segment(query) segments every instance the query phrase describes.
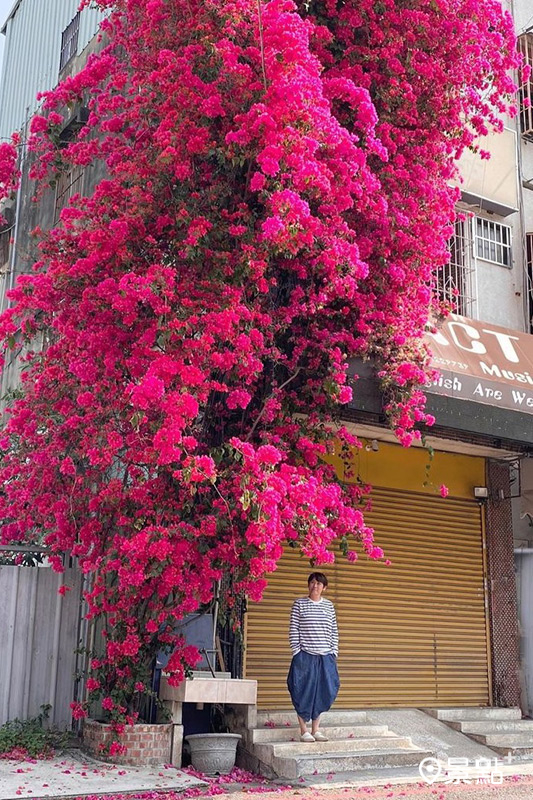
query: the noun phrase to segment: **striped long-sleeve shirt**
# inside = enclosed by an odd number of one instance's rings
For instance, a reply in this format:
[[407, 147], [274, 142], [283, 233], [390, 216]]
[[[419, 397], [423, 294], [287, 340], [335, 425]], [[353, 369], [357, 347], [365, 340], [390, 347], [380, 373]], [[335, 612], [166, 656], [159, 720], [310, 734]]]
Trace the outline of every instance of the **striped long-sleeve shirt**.
[[316, 602], [307, 597], [294, 600], [291, 615], [289, 633], [289, 643], [294, 656], [301, 650], [316, 655], [324, 655], [333, 653], [338, 656], [338, 629], [334, 605], [331, 601], [323, 598]]

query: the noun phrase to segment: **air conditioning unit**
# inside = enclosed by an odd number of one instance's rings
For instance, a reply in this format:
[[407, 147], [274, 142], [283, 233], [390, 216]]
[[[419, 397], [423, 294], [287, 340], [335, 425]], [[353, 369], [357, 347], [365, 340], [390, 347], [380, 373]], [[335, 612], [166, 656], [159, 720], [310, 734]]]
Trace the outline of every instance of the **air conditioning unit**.
[[66, 143], [74, 139], [81, 128], [88, 122], [89, 116], [89, 109], [83, 105], [79, 105], [67, 119], [60, 133], [60, 141]]
[[13, 205], [12, 201], [6, 200], [0, 204], [0, 234], [1, 234], [13, 226], [15, 219], [15, 209]]
[[0, 275], [5, 275], [9, 268], [10, 243], [13, 233], [16, 213], [13, 204], [9, 201], [4, 201], [0, 206]]

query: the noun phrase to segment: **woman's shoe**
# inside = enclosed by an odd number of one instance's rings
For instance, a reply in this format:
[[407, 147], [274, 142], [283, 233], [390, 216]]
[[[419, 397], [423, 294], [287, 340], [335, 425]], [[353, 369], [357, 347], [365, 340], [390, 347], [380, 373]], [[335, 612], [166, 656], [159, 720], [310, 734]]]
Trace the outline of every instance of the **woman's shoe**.
[[328, 737], [321, 731], [319, 730], [312, 734], [314, 736], [314, 740], [318, 742], [324, 742], [328, 741]]
[[300, 739], [301, 742], [306, 742], [310, 743], [311, 742], [315, 742], [315, 737], [308, 731], [307, 731], [303, 734], [301, 734]]

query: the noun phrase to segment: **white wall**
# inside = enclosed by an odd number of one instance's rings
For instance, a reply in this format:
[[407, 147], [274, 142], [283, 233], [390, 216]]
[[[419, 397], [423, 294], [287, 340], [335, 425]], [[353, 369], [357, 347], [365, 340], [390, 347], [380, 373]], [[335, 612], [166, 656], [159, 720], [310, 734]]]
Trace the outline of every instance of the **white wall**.
[[518, 607], [520, 630], [520, 645], [522, 676], [522, 698], [523, 710], [528, 716], [533, 716], [533, 616], [530, 611], [533, 606], [533, 554], [524, 554], [515, 556], [517, 586], [518, 592]]

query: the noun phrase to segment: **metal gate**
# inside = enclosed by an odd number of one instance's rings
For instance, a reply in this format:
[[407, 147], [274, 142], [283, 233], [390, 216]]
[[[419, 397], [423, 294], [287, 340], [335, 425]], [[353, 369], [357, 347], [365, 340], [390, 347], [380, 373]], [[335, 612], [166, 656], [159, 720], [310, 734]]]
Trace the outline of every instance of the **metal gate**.
[[[376, 529], [378, 542], [392, 560], [392, 567], [363, 558], [355, 567], [342, 557], [324, 569], [330, 580], [327, 596], [336, 604], [340, 633], [339, 670], [342, 684], [336, 706], [343, 708], [358, 708], [370, 706], [485, 705], [491, 701], [483, 537], [480, 508], [473, 500], [448, 497], [445, 502], [435, 495], [375, 488], [372, 494], [373, 510], [365, 517]], [[250, 605], [247, 624], [246, 677], [258, 679], [258, 704], [265, 708], [283, 708], [291, 705], [284, 681], [289, 667], [288, 626], [291, 605], [295, 597], [306, 594], [309, 563], [289, 549], [271, 577], [262, 602]]]

